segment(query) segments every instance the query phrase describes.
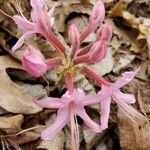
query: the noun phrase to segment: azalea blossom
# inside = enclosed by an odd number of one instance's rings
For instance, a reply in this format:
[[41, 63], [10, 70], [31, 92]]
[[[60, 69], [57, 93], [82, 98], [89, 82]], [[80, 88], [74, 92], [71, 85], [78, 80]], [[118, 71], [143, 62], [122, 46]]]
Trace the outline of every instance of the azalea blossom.
[[60, 41], [52, 31], [52, 29], [51, 29], [54, 23], [54, 19], [53, 16], [54, 10], [57, 4], [56, 2], [53, 7], [49, 10], [48, 11], [48, 7], [46, 5], [44, 0], [31, 0], [31, 5], [33, 9], [33, 10], [31, 13], [31, 18], [32, 22], [27, 20], [25, 16], [20, 11], [21, 16], [17, 15], [16, 15], [12, 17], [15, 22], [21, 30], [23, 30], [24, 33], [23, 34], [16, 44], [14, 46], [12, 49], [14, 52], [17, 48], [21, 47], [25, 40], [32, 37], [33, 36], [37, 33], [38, 33], [42, 35], [49, 41], [59, 50], [62, 52], [64, 52], [65, 48], [64, 47]]
[[80, 89], [76, 89], [78, 90], [74, 90], [70, 95], [68, 90], [61, 98], [51, 98], [53, 97], [46, 98], [35, 102], [38, 104], [38, 105], [44, 108], [54, 108], [58, 109], [57, 117], [55, 122], [43, 131], [41, 137], [46, 140], [51, 139], [67, 124], [71, 121], [71, 119], [75, 117], [76, 116], [78, 116], [83, 119], [87, 126], [88, 126], [95, 132], [100, 132], [100, 126], [96, 123], [90, 119], [90, 118], [85, 111], [84, 107], [88, 105], [89, 104], [85, 101], [90, 101], [90, 105], [95, 98], [97, 99], [97, 96], [85, 95], [85, 93]]
[[74, 57], [74, 62], [75, 64], [84, 63], [95, 63], [100, 61], [106, 56], [107, 50], [107, 45], [110, 40], [112, 36], [112, 30], [111, 26], [107, 23], [104, 24], [103, 23], [99, 29], [98, 29], [97, 33], [97, 37], [95, 41], [91, 43], [87, 46], [78, 51], [75, 58]]
[[92, 72], [89, 68], [85, 67], [84, 66], [83, 70], [87, 75], [97, 81], [97, 82], [101, 87], [101, 91], [99, 91], [97, 95], [98, 95], [97, 100], [95, 99], [96, 100], [95, 103], [97, 103], [99, 98], [99, 100], [101, 108], [101, 129], [103, 130], [107, 128], [108, 126], [108, 121], [109, 117], [111, 100], [113, 99], [117, 104], [122, 111], [132, 120], [138, 122], [145, 122], [146, 120], [146, 118], [132, 107], [130, 104], [135, 103], [136, 100], [134, 95], [132, 94], [126, 94], [122, 92], [121, 92], [120, 88], [122, 87], [132, 80], [139, 70], [140, 69], [134, 70], [136, 71], [131, 71], [123, 73], [121, 77], [119, 77], [115, 83], [110, 83], [106, 81], [105, 80], [105, 79]]
[[27, 72], [36, 77], [40, 77], [42, 75], [48, 70], [53, 67], [57, 65], [60, 65], [62, 63], [61, 59], [57, 58], [48, 59], [46, 60], [41, 52], [37, 50], [33, 47], [30, 44], [26, 50], [26, 54], [21, 58], [23, 59], [21, 59], [23, 67]]

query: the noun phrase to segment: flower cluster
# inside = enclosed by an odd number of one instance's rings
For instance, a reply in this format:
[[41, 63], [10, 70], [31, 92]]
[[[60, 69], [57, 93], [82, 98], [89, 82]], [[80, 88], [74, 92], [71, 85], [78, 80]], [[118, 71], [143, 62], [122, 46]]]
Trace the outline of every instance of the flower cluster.
[[[112, 99], [117, 103], [120, 108], [127, 116], [133, 120], [135, 120], [138, 118], [143, 119], [145, 118], [130, 105], [135, 102], [135, 98], [133, 94], [124, 94], [119, 89], [132, 80], [138, 71], [138, 70], [123, 73], [121, 77], [119, 77], [115, 83], [108, 82], [101, 76], [97, 74], [87, 67], [89, 63], [95, 63], [101, 61], [105, 56], [107, 52], [107, 45], [111, 38], [112, 34], [112, 29], [110, 25], [104, 22], [105, 13], [105, 9], [102, 0], [97, 0], [94, 6], [88, 23], [84, 31], [80, 33], [76, 24], [74, 23], [69, 27], [68, 35], [71, 45], [70, 50], [70, 54], [66, 53], [65, 45], [59, 39], [55, 34], [52, 29], [54, 23], [54, 19], [53, 14], [57, 3], [49, 10], [44, 1], [45, 0], [31, 0], [31, 5], [33, 9], [31, 13], [31, 21], [28, 21], [23, 14], [19, 15], [16, 15], [12, 17], [15, 22], [19, 28], [23, 30], [23, 34], [22, 36], [15, 45], [12, 50], [14, 51], [18, 48], [21, 47], [26, 39], [30, 38], [36, 34], [40, 34], [55, 47], [59, 52], [63, 54], [63, 58], [57, 58], [45, 59], [42, 53], [29, 44], [26, 50], [26, 54], [22, 57], [21, 61], [24, 68], [27, 72], [36, 77], [42, 76], [46, 71], [55, 66], [60, 65], [64, 68], [63, 74], [67, 88], [67, 92], [60, 98], [55, 98], [49, 97], [35, 102], [39, 105], [44, 108], [54, 108], [58, 109], [58, 113], [55, 122], [50, 126], [43, 131], [41, 137], [46, 140], [51, 139], [67, 124], [71, 122], [72, 149], [79, 149], [79, 135], [77, 117], [78, 116], [95, 132], [101, 132], [108, 127], [108, 123], [110, 108], [111, 101]], [[76, 70], [79, 70], [86, 75], [94, 80], [102, 89], [96, 94], [92, 95], [86, 95], [83, 90], [75, 88], [73, 84], [73, 77]], [[101, 108], [100, 116], [100, 124], [95, 123], [88, 115], [85, 110], [85, 106], [93, 105], [94, 104], [99, 104]], [[81, 47], [82, 42], [93, 32], [95, 32], [96, 30], [97, 36], [95, 40], [86, 46], [85, 47]]]

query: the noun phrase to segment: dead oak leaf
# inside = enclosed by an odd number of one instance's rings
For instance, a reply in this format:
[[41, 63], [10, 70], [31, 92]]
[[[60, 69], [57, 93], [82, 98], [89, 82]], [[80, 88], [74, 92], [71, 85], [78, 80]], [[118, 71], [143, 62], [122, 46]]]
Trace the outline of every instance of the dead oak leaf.
[[148, 150], [150, 146], [150, 136], [149, 138], [150, 130], [150, 125], [148, 124], [144, 126], [140, 127], [142, 128], [140, 129], [137, 123], [132, 121], [119, 109], [118, 112], [118, 117], [119, 121], [118, 122], [120, 135], [120, 139], [121, 149], [124, 150]]
[[6, 117], [0, 117], [0, 128], [4, 129], [9, 128], [19, 130], [21, 129], [21, 125], [24, 119], [23, 115], [21, 114], [19, 115], [17, 115], [8, 117], [4, 116]]
[[6, 110], [10, 112], [16, 113], [31, 114], [39, 112], [41, 109], [40, 107], [35, 104], [34, 105], [33, 98], [30, 96], [29, 96], [23, 88], [17, 85], [11, 80], [7, 74], [5, 69], [9, 67], [13, 68], [17, 68], [20, 69], [21, 67], [19, 63], [18, 63], [10, 57], [8, 56], [1, 56], [0, 59], [0, 82], [1, 80], [0, 87], [0, 106]]

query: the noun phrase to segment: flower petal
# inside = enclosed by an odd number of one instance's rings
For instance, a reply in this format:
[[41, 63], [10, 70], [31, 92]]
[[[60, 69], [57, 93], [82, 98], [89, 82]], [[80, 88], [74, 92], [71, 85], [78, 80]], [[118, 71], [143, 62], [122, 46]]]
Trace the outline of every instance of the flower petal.
[[130, 104], [131, 103], [135, 103], [136, 100], [134, 95], [132, 94], [125, 94], [123, 93], [119, 90], [113, 93], [113, 96], [114, 94], [116, 98], [119, 99], [124, 102]]
[[28, 46], [28, 49], [25, 50], [27, 50], [27, 54], [24, 55], [21, 60], [22, 62], [23, 67], [27, 72], [36, 77], [39, 77], [45, 73], [49, 68], [47, 64], [46, 63], [46, 59], [45, 61], [44, 57], [41, 52], [40, 52], [33, 47], [32, 46]]
[[29, 30], [33, 30], [33, 23], [28, 21], [27, 19], [20, 17], [22, 16], [16, 15], [12, 17], [13, 19], [20, 29], [27, 31]]
[[89, 59], [89, 63], [95, 63], [100, 61], [105, 57], [106, 53], [106, 48], [107, 50], [106, 43], [105, 41], [99, 41], [95, 43], [94, 43], [90, 50], [89, 55], [90, 56]]
[[56, 134], [67, 124], [69, 120], [69, 115], [70, 117], [68, 109], [59, 109], [58, 112], [55, 122], [44, 130], [41, 135], [41, 138], [45, 140], [49, 140], [53, 139]]
[[80, 34], [76, 25], [74, 24], [72, 24], [69, 28], [68, 36], [72, 45], [72, 49], [71, 56], [73, 58], [76, 52], [79, 47], [80, 43], [80, 39], [78, 38], [80, 38]]
[[99, 95], [95, 94], [96, 95], [86, 95], [86, 97], [81, 101], [80, 105], [85, 106], [91, 105], [98, 104], [100, 100]]
[[114, 84], [113, 89], [116, 90], [122, 87], [132, 80], [135, 76], [139, 70], [139, 68], [134, 71], [124, 72], [121, 77], [120, 76]]
[[100, 131], [100, 126], [92, 120], [91, 119], [85, 111], [86, 110], [82, 107], [78, 107], [77, 110], [77, 115], [81, 117], [84, 121], [88, 127], [89, 126], [94, 132], [100, 132], [101, 130]]
[[110, 111], [111, 97], [106, 98], [108, 99], [104, 99], [100, 101], [101, 109], [101, 119], [100, 117], [101, 125], [101, 129], [103, 130], [107, 128], [108, 127], [108, 123]]
[[12, 50], [13, 52], [17, 49], [22, 46], [25, 40], [33, 36], [34, 36], [35, 32], [36, 31], [28, 31], [24, 33], [18, 41], [13, 47]]
[[92, 11], [90, 18], [90, 21], [85, 30], [81, 35], [80, 38], [80, 43], [84, 41], [84, 39], [88, 37], [92, 32], [94, 32], [97, 27], [100, 26], [104, 19], [105, 15], [105, 8], [102, 0], [98, 0], [95, 4]]
[[112, 36], [112, 29], [111, 25], [110, 25], [106, 23], [102, 25], [101, 26], [98, 30], [97, 33], [97, 41], [102, 40], [107, 41], [105, 42], [109, 42]]
[[95, 4], [93, 8], [92, 13], [90, 17], [90, 20], [92, 23], [98, 25], [96, 24], [100, 25], [103, 21], [105, 16], [105, 8], [102, 0], [98, 0]]
[[64, 106], [64, 105], [60, 98], [56, 98], [48, 97], [49, 98], [45, 98], [41, 100], [36, 101], [36, 105], [37, 104], [42, 107], [45, 108], [63, 108]]

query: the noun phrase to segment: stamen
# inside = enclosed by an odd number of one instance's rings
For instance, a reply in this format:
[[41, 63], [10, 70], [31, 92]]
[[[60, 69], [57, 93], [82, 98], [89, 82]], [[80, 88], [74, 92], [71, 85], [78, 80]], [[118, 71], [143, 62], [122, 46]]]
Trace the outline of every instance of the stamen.
[[16, 8], [18, 12], [21, 16], [23, 18], [26, 20], [28, 19], [23, 15], [21, 5], [21, 1], [16, 0]]
[[74, 107], [75, 107], [73, 102], [70, 103], [71, 118], [71, 149], [74, 150], [79, 150], [79, 133], [77, 119], [76, 115], [74, 111]]
[[0, 8], [0, 12], [6, 16], [12, 19], [12, 16], [11, 16], [6, 13], [1, 9]]

